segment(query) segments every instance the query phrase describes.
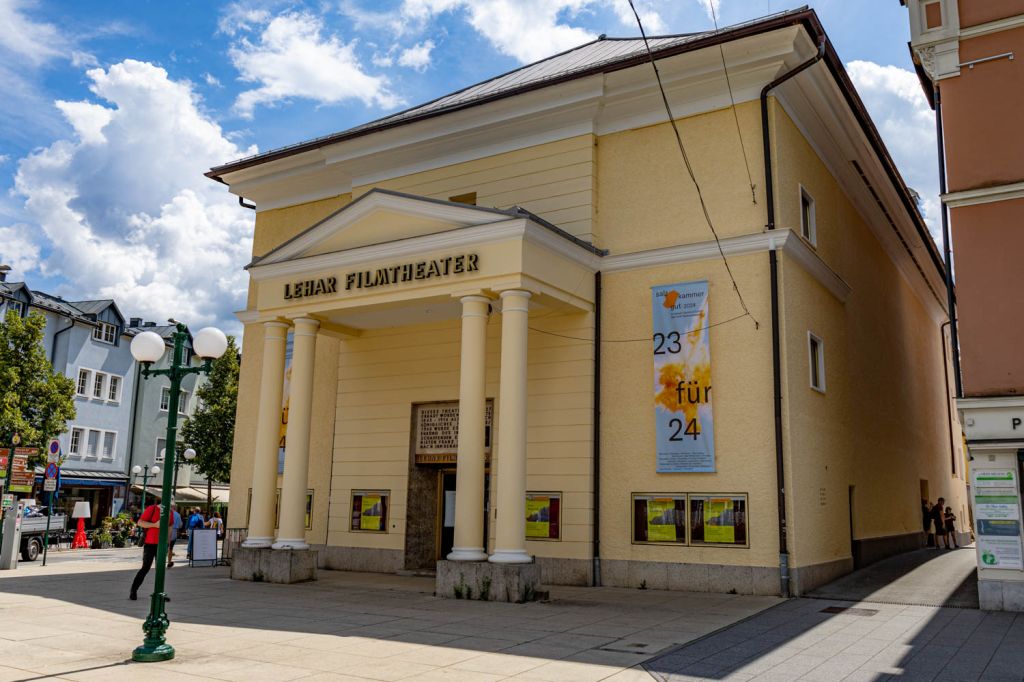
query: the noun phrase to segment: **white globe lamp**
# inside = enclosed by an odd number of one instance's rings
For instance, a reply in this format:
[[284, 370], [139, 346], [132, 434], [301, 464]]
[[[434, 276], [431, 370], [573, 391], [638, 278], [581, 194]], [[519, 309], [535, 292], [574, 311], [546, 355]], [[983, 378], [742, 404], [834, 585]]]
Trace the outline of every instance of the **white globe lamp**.
[[165, 351], [165, 347], [164, 340], [157, 334], [151, 331], [147, 331], [139, 334], [132, 340], [130, 348], [132, 356], [139, 362], [150, 364], [157, 361], [162, 357]]
[[160, 473], [160, 468], [158, 465], [154, 465], [150, 470], [153, 475], [156, 475]]
[[193, 348], [197, 356], [204, 359], [215, 359], [221, 357], [224, 353], [228, 345], [226, 336], [222, 331], [214, 327], [207, 327], [198, 331], [193, 338]]
[[186, 461], [191, 462], [196, 456], [196, 452], [193, 448], [188, 448], [183, 452], [183, 456]]
[[132, 472], [137, 475], [141, 474], [143, 470], [141, 466], [140, 465], [136, 465], [132, 467]]

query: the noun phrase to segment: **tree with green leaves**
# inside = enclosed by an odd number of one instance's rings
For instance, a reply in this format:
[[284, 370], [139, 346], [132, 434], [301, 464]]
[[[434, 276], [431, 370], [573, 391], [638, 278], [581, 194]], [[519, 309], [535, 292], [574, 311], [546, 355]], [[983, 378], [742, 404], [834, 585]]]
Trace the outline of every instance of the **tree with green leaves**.
[[194, 463], [198, 471], [207, 478], [207, 516], [212, 505], [212, 481], [227, 482], [230, 477], [231, 461], [237, 402], [240, 359], [234, 336], [228, 336], [228, 347], [221, 357], [213, 361], [207, 382], [196, 391], [200, 403], [193, 415], [185, 421], [180, 431], [182, 442], [195, 450], [197, 454]]
[[46, 321], [43, 315], [34, 311], [24, 318], [9, 309], [6, 316], [0, 323], [0, 447], [8, 446], [14, 433], [20, 434], [23, 447], [39, 447], [42, 452], [49, 440], [66, 430], [68, 421], [76, 417], [76, 408], [74, 403], [75, 385], [73, 380], [55, 371], [42, 344]]

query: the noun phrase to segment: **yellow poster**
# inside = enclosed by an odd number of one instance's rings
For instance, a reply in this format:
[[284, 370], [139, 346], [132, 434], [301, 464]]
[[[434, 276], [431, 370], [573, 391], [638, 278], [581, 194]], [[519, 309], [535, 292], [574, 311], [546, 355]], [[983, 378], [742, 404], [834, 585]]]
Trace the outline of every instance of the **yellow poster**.
[[380, 495], [363, 495], [361, 499], [360, 530], [378, 531], [382, 530], [382, 523], [383, 509]]
[[713, 498], [704, 501], [704, 541], [708, 543], [735, 543], [735, 516], [733, 506], [733, 500], [729, 498]]
[[675, 500], [671, 498], [648, 499], [647, 506], [647, 541], [652, 542], [677, 542], [675, 514]]
[[550, 497], [546, 496], [534, 496], [528, 495], [526, 499], [526, 536], [532, 538], [542, 538], [546, 539], [550, 537]]

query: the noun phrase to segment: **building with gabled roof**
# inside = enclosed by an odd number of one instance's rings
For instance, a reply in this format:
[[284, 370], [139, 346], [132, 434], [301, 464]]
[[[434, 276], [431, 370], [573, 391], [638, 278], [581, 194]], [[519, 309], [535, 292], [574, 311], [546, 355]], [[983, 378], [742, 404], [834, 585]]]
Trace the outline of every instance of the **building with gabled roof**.
[[[921, 498], [942, 495], [955, 507], [965, 504], [962, 438], [951, 413], [942, 324], [946, 321], [943, 263], [912, 198], [814, 12], [803, 8], [724, 29], [649, 40], [604, 38], [369, 124], [218, 166], [207, 174], [256, 207], [256, 222], [245, 327], [232, 481], [236, 509], [228, 523], [243, 540], [235, 555], [234, 576], [288, 582], [314, 577], [316, 569], [438, 571], [438, 594], [520, 600], [541, 584], [589, 584], [767, 594], [801, 594], [859, 565], [923, 544]], [[496, 595], [488, 587], [511, 574], [521, 588]]]

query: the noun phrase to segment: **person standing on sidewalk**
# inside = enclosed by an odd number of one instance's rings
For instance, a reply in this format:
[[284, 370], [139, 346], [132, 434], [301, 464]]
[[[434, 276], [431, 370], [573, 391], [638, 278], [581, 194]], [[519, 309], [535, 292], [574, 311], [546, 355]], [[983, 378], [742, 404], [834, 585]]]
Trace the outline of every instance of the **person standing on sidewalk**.
[[944, 513], [944, 518], [947, 550], [949, 547], [949, 540], [951, 539], [955, 548], [959, 548], [958, 542], [957, 540], [956, 517], [952, 510], [952, 508], [947, 506]]
[[945, 539], [946, 546], [948, 549], [948, 539], [945, 534], [945, 524], [944, 517], [945, 501], [941, 496], [931, 510], [931, 521], [933, 522], [935, 530], [935, 548], [940, 549], [939, 541], [940, 537]]
[[926, 546], [929, 547], [935, 546], [936, 539], [932, 529], [931, 505], [926, 499], [922, 499], [922, 517], [923, 531], [926, 536]]
[[152, 504], [143, 511], [137, 523], [138, 527], [144, 529], [143, 562], [132, 583], [129, 598], [137, 601], [137, 592], [149, 571], [156, 557], [159, 538], [159, 530], [161, 511], [159, 504]]
[[167, 560], [167, 567], [169, 568], [174, 566], [173, 556], [174, 548], [180, 530], [183, 525], [183, 522], [175, 504], [170, 507], [172, 511], [171, 524], [169, 538]]

